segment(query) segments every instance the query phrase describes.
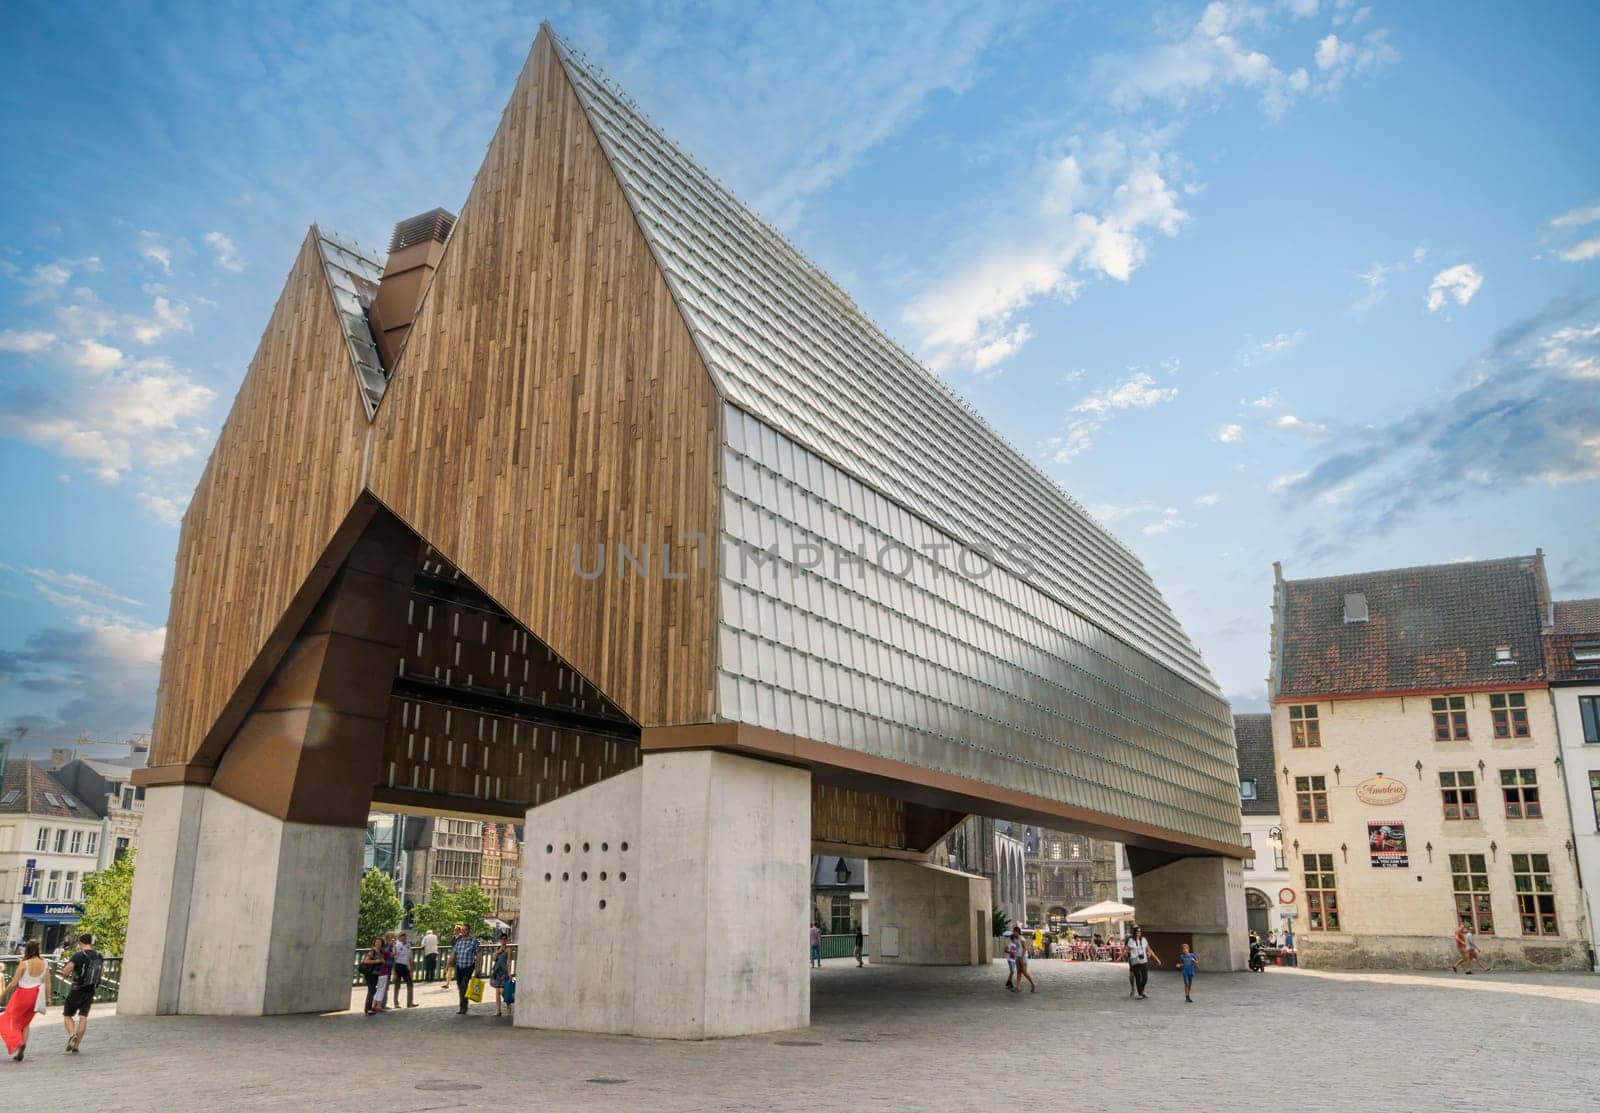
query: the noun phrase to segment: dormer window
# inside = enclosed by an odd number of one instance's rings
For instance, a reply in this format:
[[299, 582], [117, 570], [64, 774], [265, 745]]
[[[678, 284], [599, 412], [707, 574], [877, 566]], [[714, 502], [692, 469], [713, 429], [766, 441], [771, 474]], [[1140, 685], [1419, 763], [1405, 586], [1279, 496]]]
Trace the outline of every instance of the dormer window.
[[1515, 664], [1515, 659], [1512, 650], [1509, 644], [1501, 644], [1496, 646], [1495, 655], [1495, 663], [1498, 665]]
[[1240, 780], [1240, 789], [1241, 799], [1247, 801], [1255, 800], [1258, 798], [1257, 787], [1257, 781], [1253, 778], [1246, 778]]
[[1344, 600], [1344, 620], [1345, 624], [1354, 623], [1366, 623], [1369, 618], [1369, 609], [1367, 599], [1364, 593], [1345, 593]]
[[1582, 642], [1572, 644], [1572, 656], [1575, 664], [1584, 665], [1600, 665], [1600, 642]]

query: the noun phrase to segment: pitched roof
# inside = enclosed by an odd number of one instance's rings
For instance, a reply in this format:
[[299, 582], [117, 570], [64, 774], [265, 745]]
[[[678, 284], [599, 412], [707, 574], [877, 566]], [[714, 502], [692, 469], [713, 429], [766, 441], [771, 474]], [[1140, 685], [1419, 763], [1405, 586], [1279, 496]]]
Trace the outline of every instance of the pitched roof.
[[[1310, 698], [1352, 694], [1475, 687], [1544, 681], [1542, 638], [1543, 558], [1537, 555], [1493, 560], [1462, 562], [1302, 580], [1282, 580], [1277, 586], [1274, 629], [1275, 698]], [[1363, 621], [1346, 621], [1346, 595], [1364, 595], [1369, 616]], [[1510, 663], [1497, 660], [1500, 646], [1510, 647]]]
[[68, 792], [58, 779], [42, 766], [31, 759], [15, 758], [6, 763], [3, 782], [0, 786], [0, 814], [14, 814], [86, 819], [98, 818], [94, 812]]
[[1579, 681], [1600, 684], [1600, 662], [1579, 662], [1574, 655], [1574, 647], [1600, 644], [1600, 598], [1553, 602], [1552, 623], [1546, 637], [1546, 664], [1551, 681]]
[[984, 421], [972, 407], [877, 328], [842, 290], [658, 130], [626, 95], [570, 45], [553, 36], [559, 56], [723, 398], [816, 452], [962, 543], [1030, 553], [1035, 586], [1211, 694], [1221, 695], [1210, 673], [1138, 558]]
[[1276, 815], [1279, 811], [1276, 776], [1274, 770], [1274, 751], [1271, 730], [1271, 714], [1250, 713], [1233, 715], [1240, 780], [1252, 779], [1256, 781], [1257, 799], [1241, 801], [1242, 812], [1247, 815]]

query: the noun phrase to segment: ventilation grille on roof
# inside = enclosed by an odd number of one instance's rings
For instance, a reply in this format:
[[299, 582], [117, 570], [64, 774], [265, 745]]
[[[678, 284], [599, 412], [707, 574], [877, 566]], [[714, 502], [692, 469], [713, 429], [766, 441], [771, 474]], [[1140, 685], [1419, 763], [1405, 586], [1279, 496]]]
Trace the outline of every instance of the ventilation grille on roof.
[[1368, 621], [1369, 615], [1368, 603], [1364, 593], [1347, 593], [1344, 597], [1344, 623], [1363, 623]]
[[442, 208], [436, 208], [430, 211], [405, 220], [396, 224], [389, 248], [391, 254], [405, 247], [428, 241], [446, 242], [456, 220], [455, 216]]

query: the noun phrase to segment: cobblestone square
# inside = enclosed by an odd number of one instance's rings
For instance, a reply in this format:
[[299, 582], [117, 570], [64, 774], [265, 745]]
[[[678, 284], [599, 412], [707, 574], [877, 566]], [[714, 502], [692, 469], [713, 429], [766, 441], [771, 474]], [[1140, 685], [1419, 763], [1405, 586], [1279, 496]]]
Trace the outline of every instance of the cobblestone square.
[[1176, 973], [1156, 974], [1147, 1001], [1129, 1000], [1124, 967], [1036, 961], [1039, 993], [1016, 996], [1003, 991], [1004, 968], [865, 968], [839, 959], [814, 974], [812, 1027], [787, 1033], [694, 1043], [519, 1030], [480, 1005], [465, 1020], [454, 1013], [454, 992], [420, 986], [418, 1007], [368, 1019], [355, 1013], [257, 1019], [119, 1017], [97, 1009], [81, 1056], [65, 1055], [58, 1005], [38, 1023], [24, 1063], [0, 1062], [0, 1104], [8, 1113], [77, 1107], [101, 1111], [334, 1110], [574, 1109], [621, 1110], [1041, 1109], [1592, 1110], [1596, 1107], [1595, 1033], [1600, 1030], [1600, 978], [1584, 975], [1458, 976], [1270, 969], [1264, 974], [1200, 975], [1193, 1005], [1185, 1005]]

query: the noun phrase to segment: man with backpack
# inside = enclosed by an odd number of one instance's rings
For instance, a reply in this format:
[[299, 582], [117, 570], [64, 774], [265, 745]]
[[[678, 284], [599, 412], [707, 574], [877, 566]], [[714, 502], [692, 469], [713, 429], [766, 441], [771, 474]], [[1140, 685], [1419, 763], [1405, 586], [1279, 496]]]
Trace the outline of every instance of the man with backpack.
[[103, 956], [93, 948], [93, 935], [86, 932], [78, 937], [78, 948], [63, 964], [71, 986], [63, 1007], [63, 1022], [69, 1037], [66, 1051], [77, 1054], [87, 1027], [89, 1013], [102, 976], [104, 964]]

